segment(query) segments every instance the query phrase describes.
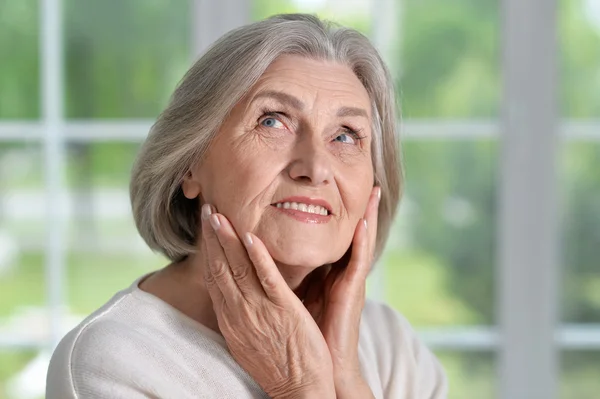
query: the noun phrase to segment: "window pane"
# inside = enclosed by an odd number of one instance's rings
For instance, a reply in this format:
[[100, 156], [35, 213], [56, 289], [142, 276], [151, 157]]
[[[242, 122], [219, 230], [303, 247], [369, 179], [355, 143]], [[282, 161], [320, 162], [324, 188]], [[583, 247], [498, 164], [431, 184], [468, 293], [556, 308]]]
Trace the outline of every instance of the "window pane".
[[190, 0], [179, 1], [113, 0], [65, 0], [65, 20], [66, 114], [72, 118], [122, 118], [155, 117], [163, 108], [176, 84], [190, 64], [191, 34]]
[[568, 323], [600, 323], [600, 199], [600, 144], [581, 142], [566, 144], [564, 156], [562, 188], [563, 187], [565, 208], [563, 225], [564, 231], [563, 254], [564, 258], [563, 313], [563, 320]]
[[466, 398], [491, 399], [495, 397], [496, 387], [495, 383], [496, 379], [496, 357], [494, 353], [488, 352], [461, 352], [437, 351], [436, 353], [446, 372], [449, 382], [450, 389], [448, 399], [462, 399]]
[[42, 181], [40, 159], [42, 155], [40, 146], [36, 144], [28, 144], [0, 141], [0, 329], [19, 335], [23, 332], [18, 329], [24, 326], [17, 321], [31, 312], [43, 312], [43, 305], [45, 301], [44, 276], [44, 246], [46, 236], [45, 225], [45, 212], [44, 189]]
[[[5, 399], [20, 399], [24, 398], [33, 399], [40, 399], [44, 397], [45, 383], [45, 375], [41, 378], [36, 378], [33, 380], [29, 377], [38, 377], [36, 370], [46, 371], [35, 365], [46, 356], [33, 350], [5, 349], [0, 349], [0, 398]], [[43, 361], [38, 364], [43, 367]]]
[[600, 117], [600, 3], [596, 0], [562, 0], [558, 3], [560, 8], [558, 13], [560, 32], [559, 36], [561, 61], [560, 75], [561, 95], [561, 111], [564, 116], [577, 118]]
[[40, 116], [39, 100], [39, 50], [38, 46], [39, 28], [39, 12], [37, 0], [23, 0], [19, 1], [0, 1], [0, 61], [0, 113], [0, 119], [34, 119]]
[[[147, 273], [165, 266], [169, 262], [146, 249], [141, 241], [130, 231], [129, 235], [125, 236], [125, 228], [118, 226], [106, 226], [117, 232], [118, 236], [123, 239], [122, 245], [118, 245], [114, 236], [104, 233], [96, 233], [95, 237], [100, 242], [94, 246], [90, 246], [88, 242], [85, 248], [77, 248], [78, 241], [72, 241], [72, 245], [67, 262], [67, 277], [66, 286], [69, 315], [73, 320], [81, 320], [104, 304], [117, 292], [130, 286], [135, 279]], [[77, 228], [79, 232], [84, 227], [93, 228], [93, 221]], [[129, 244], [132, 248], [126, 248], [125, 244]], [[86, 232], [88, 236], [92, 233]]]
[[131, 142], [108, 141], [110, 142], [80, 143], [67, 143], [67, 177], [69, 187], [77, 193], [84, 195], [92, 189], [102, 187], [108, 189], [127, 189], [131, 169], [140, 144]]
[[399, 82], [402, 110], [404, 118], [431, 117], [491, 117], [499, 114], [500, 90], [499, 0], [461, 0], [457, 1], [437, 0], [403, 0], [398, 20], [404, 25], [399, 25], [400, 35], [391, 35], [390, 40], [400, 36], [402, 40], [395, 40], [396, 53], [391, 56], [400, 66], [393, 72]]
[[[26, 345], [48, 339], [49, 324], [47, 319], [45, 277], [45, 259], [44, 255], [46, 234], [44, 189], [40, 161], [43, 152], [38, 144], [30, 144], [0, 141], [0, 334], [2, 341]], [[18, 377], [36, 356], [35, 352], [13, 348], [0, 348], [0, 398], [17, 398], [13, 394], [24, 385], [23, 377]]]
[[596, 350], [587, 352], [583, 351], [570, 351], [561, 353], [562, 359], [560, 390], [560, 399], [596, 398], [600, 390], [600, 359], [600, 351]]
[[392, 229], [381, 266], [385, 269], [386, 296], [390, 304], [400, 311], [416, 326], [433, 326], [463, 324], [494, 324], [494, 287], [493, 280], [495, 256], [496, 208], [495, 203], [497, 146], [495, 141], [484, 140], [472, 141], [417, 141], [404, 142], [404, 159], [406, 179], [405, 192], [395, 224]]
[[127, 287], [139, 276], [166, 265], [167, 261], [149, 250], [137, 233], [131, 213], [128, 188], [130, 171], [140, 144], [113, 142], [88, 144], [69, 144], [68, 149], [68, 163], [69, 205], [67, 283], [67, 289], [69, 309], [73, 316], [81, 318], [95, 310], [107, 301], [118, 291]]

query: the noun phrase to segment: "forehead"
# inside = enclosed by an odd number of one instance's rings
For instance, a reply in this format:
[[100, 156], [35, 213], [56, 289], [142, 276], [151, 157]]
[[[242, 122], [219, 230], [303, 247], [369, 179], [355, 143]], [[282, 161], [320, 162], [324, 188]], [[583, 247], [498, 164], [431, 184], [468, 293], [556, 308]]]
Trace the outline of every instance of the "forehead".
[[254, 86], [249, 94], [250, 99], [260, 92], [267, 90], [279, 91], [294, 95], [309, 104], [321, 100], [336, 105], [354, 106], [364, 108], [370, 115], [370, 97], [360, 80], [348, 66], [330, 61], [316, 60], [294, 55], [284, 55], [277, 58], [265, 71]]

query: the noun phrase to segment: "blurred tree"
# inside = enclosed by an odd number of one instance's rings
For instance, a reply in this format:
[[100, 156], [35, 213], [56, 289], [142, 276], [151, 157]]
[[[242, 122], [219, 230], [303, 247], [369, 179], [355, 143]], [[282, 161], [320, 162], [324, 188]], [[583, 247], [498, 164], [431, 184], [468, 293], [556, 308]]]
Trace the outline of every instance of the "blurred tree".
[[600, 118], [600, 15], [598, 11], [592, 12], [592, 4], [598, 0], [561, 0], [558, 2], [560, 19], [559, 26], [560, 77], [561, 99], [560, 108], [562, 115], [574, 118]]
[[38, 0], [24, 0], [20, 1], [8, 0], [0, 0], [0, 61], [0, 112], [0, 119], [34, 119], [40, 116], [39, 98], [40, 94], [39, 79], [39, 16]]
[[[561, 182], [564, 195], [563, 236], [564, 283], [563, 288], [563, 321], [573, 323], [600, 323], [600, 145], [596, 142], [579, 142], [567, 145], [562, 152], [564, 163]], [[561, 0], [559, 4], [560, 28], [560, 58], [561, 110], [563, 115], [574, 118], [600, 118], [600, 14], [592, 12], [592, 4], [597, 0]]]
[[448, 290], [468, 306], [477, 316], [471, 323], [494, 323], [494, 293], [496, 213], [495, 197], [496, 193], [495, 171], [497, 163], [497, 148], [494, 141], [466, 141], [462, 141], [408, 142], [404, 144], [404, 160], [407, 176], [405, 201], [410, 204], [406, 229], [411, 237], [410, 241], [415, 249], [435, 256], [447, 271]]
[[[471, 323], [494, 323], [494, 278], [496, 227], [496, 187], [497, 147], [495, 141], [481, 140], [466, 140], [450, 141], [438, 140], [434, 141], [409, 141], [404, 143], [403, 150], [407, 178], [405, 199], [410, 205], [407, 230], [415, 250], [434, 255], [448, 272], [446, 281], [449, 290], [475, 313], [476, 317]], [[449, 2], [442, 0], [406, 0], [402, 9], [404, 38], [395, 55], [401, 68], [396, 73], [401, 101], [403, 118], [494, 118], [498, 116], [500, 99], [499, 16], [497, 0], [460, 0]]]
[[[66, 116], [72, 118], [126, 118], [155, 117], [164, 106], [178, 78], [186, 68], [190, 60], [190, 20], [183, 24], [181, 19], [188, 15], [189, 1], [170, 2], [163, 0], [142, 1], [138, 0], [119, 1], [65, 0], [65, 86]], [[94, 184], [92, 165], [93, 152], [103, 151], [106, 147], [85, 143], [70, 143], [68, 147], [71, 180], [76, 190], [75, 213], [79, 224], [77, 228], [79, 236], [91, 242], [95, 241], [93, 190]], [[104, 153], [107, 161], [116, 161], [122, 168], [122, 175], [128, 175], [130, 157], [119, 159], [115, 157], [120, 152]]]
[[[407, 199], [417, 207], [412, 214], [409, 230], [418, 249], [435, 255], [452, 270], [448, 280], [452, 291], [479, 314], [480, 322], [492, 323], [494, 319], [493, 287], [496, 233], [496, 173], [497, 155], [495, 145], [487, 142], [425, 143], [405, 143], [404, 155], [407, 172]], [[493, 117], [498, 114], [500, 95], [499, 24], [498, 5], [496, 1], [457, 0], [450, 3], [440, 0], [405, 0], [403, 14], [405, 22], [403, 47], [397, 50], [402, 68], [398, 75], [404, 117], [458, 118]], [[566, 320], [574, 322], [600, 322], [600, 262], [598, 258], [600, 247], [600, 182], [597, 171], [600, 166], [600, 149], [598, 145], [580, 144], [565, 152], [567, 166], [563, 180], [567, 201], [563, 243], [566, 278], [564, 301]], [[563, 0], [560, 4], [562, 103], [562, 112], [568, 116], [600, 116], [600, 29], [587, 14], [584, 0]], [[461, 206], [448, 206], [461, 203], [469, 209], [473, 216], [471, 223], [462, 225], [444, 215], [449, 211], [461, 212]]]
[[276, 14], [287, 13], [295, 13], [300, 12], [297, 6], [289, 0], [274, 1], [272, 0], [252, 0], [251, 16], [253, 21], [258, 21], [266, 18]]
[[[430, 289], [414, 296], [400, 296], [402, 301], [427, 300], [427, 296], [439, 295], [431, 303], [442, 312], [442, 316], [426, 314], [431, 307], [409, 304], [415, 311], [410, 320], [440, 320], [440, 324], [451, 324], [459, 320], [470, 323], [494, 323], [494, 277], [496, 261], [497, 198], [497, 140], [407, 141], [403, 148], [407, 180], [405, 206], [410, 208], [405, 219], [396, 225], [396, 236], [406, 233], [416, 255], [389, 251], [394, 273], [411, 261], [420, 270], [409, 278], [433, 281], [428, 288], [443, 286], [441, 291]], [[190, 0], [64, 0], [65, 98], [68, 119], [154, 118], [160, 112], [176, 83], [190, 64]], [[402, 0], [398, 38], [394, 37], [393, 64], [402, 66], [393, 72], [404, 118], [495, 118], [499, 115], [501, 80], [499, 0]], [[600, 323], [600, 144], [579, 143], [566, 145], [562, 181], [565, 197], [563, 240], [565, 272], [563, 321]], [[0, 0], [0, 120], [40, 118], [39, 0]], [[569, 118], [600, 118], [600, 22], [586, 11], [589, 0], [559, 0], [561, 113]], [[127, 186], [128, 171], [138, 145], [127, 143], [103, 143], [71, 147], [70, 173], [78, 189], [106, 185]], [[252, 20], [278, 13], [299, 11], [296, 1], [252, 0]], [[342, 22], [368, 32], [368, 15], [348, 16]], [[407, 290], [412, 281], [396, 286]], [[10, 146], [0, 142], [0, 150]]]
[[405, 118], [431, 117], [441, 118], [446, 117], [459, 118], [494, 117], [498, 115], [500, 95], [499, 13], [497, 0], [457, 0], [450, 2], [442, 0], [403, 0], [403, 6], [401, 10], [403, 42], [396, 56], [400, 61], [401, 69], [396, 71], [401, 95], [402, 112]]
[[[190, 21], [186, 21], [191, 0], [172, 2], [165, 0], [65, 0], [65, 20], [66, 110], [68, 118], [153, 118], [160, 112], [175, 84], [190, 63]], [[495, 259], [497, 149], [495, 141], [473, 141], [406, 143], [404, 151], [407, 174], [407, 199], [417, 207], [410, 217], [412, 240], [419, 250], [433, 255], [450, 270], [448, 284], [452, 292], [475, 310], [481, 322], [493, 322], [493, 274]], [[404, 118], [496, 118], [499, 112], [500, 94], [499, 0], [404, 0], [402, 8], [402, 39], [394, 56], [402, 67], [395, 72]], [[569, 152], [563, 181], [568, 194], [565, 224], [565, 253], [569, 281], [565, 297], [565, 310], [572, 321], [600, 321], [600, 305], [593, 288], [578, 289], [583, 283], [591, 287], [598, 283], [597, 239], [600, 222], [597, 208], [600, 183], [597, 179], [598, 157], [597, 147], [575, 146]], [[39, 45], [38, 0], [0, 0], [0, 118], [39, 118]], [[562, 109], [565, 116], [596, 117], [600, 115], [600, 39], [599, 30], [585, 12], [585, 0], [561, 0], [560, 4]], [[127, 144], [96, 145], [78, 147], [74, 169], [83, 170], [86, 162], [97, 181], [124, 184], [135, 147]], [[276, 13], [299, 11], [293, 1], [254, 0], [252, 10], [253, 20]], [[570, 160], [576, 160], [578, 167], [572, 168]]]
[[153, 118], [161, 111], [174, 87], [187, 68], [191, 60], [190, 53], [190, 1], [144, 0], [102, 0], [65, 0], [66, 17], [65, 42], [66, 56], [66, 107], [68, 118]]
[[564, 158], [564, 167], [561, 181], [564, 193], [565, 211], [563, 215], [563, 261], [564, 269], [563, 302], [563, 321], [571, 323], [600, 323], [600, 317], [600, 172], [600, 145], [596, 143], [573, 143], [567, 145], [562, 154]]

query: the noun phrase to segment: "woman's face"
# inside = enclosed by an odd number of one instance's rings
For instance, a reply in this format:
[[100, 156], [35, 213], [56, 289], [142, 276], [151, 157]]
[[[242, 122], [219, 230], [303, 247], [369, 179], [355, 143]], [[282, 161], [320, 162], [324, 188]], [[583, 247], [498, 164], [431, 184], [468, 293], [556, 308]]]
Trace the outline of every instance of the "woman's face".
[[269, 67], [248, 94], [237, 104], [224, 122], [205, 159], [184, 181], [184, 192], [192, 198], [199, 191], [204, 201], [213, 205], [228, 218], [240, 236], [249, 230], [264, 242], [274, 260], [279, 263], [295, 267], [313, 268], [339, 260], [348, 249], [359, 219], [363, 217], [374, 180], [371, 155], [372, 119], [369, 95], [354, 73], [346, 66], [330, 62], [317, 61], [296, 56], [281, 56]]

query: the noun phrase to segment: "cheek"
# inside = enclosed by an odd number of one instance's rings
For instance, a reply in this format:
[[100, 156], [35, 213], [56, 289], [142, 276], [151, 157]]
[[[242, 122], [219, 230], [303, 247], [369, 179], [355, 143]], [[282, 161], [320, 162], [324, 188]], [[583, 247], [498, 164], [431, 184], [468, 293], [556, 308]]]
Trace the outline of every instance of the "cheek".
[[343, 196], [342, 199], [345, 205], [348, 216], [353, 222], [356, 222], [363, 217], [369, 200], [373, 185], [374, 177], [372, 169], [367, 165], [362, 168], [356, 169], [345, 174], [343, 189], [341, 191]]
[[236, 230], [241, 231], [251, 231], [258, 222], [265, 207], [269, 205], [280, 169], [276, 159], [272, 156], [267, 156], [248, 151], [245, 155], [224, 158], [210, 165], [206, 188], [206, 199], [214, 204], [220, 212], [230, 220]]

